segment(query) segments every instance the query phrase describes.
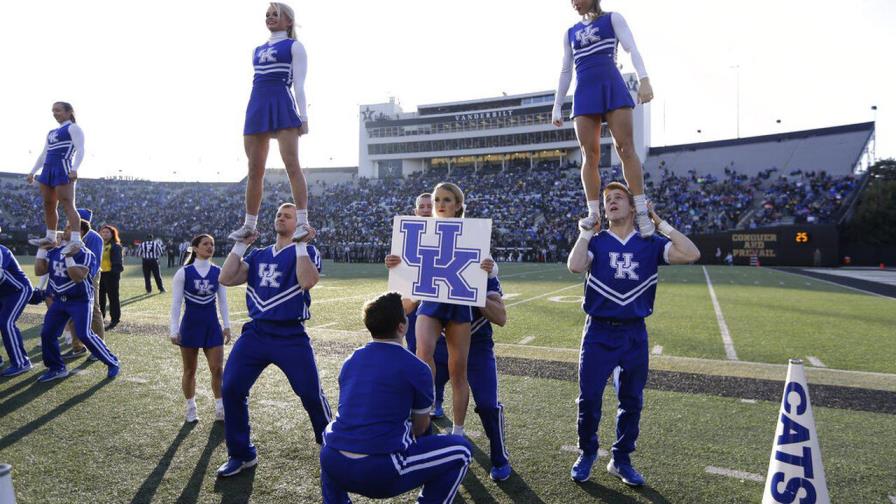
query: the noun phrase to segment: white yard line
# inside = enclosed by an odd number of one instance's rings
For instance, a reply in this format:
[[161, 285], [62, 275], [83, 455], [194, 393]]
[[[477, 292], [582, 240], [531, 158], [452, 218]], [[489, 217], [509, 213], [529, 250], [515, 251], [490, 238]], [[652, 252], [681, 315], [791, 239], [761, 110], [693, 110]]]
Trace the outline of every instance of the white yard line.
[[521, 276], [538, 273], [550, 272], [556, 270], [556, 268], [548, 268], [544, 269], [541, 269], [511, 274], [507, 275], [499, 274], [500, 278], [503, 279]]
[[761, 475], [748, 472], [710, 466], [705, 468], [705, 472], [712, 474], [745, 480], [760, 482], [764, 482], [765, 478]]
[[535, 339], [535, 337], [533, 336], [526, 336], [518, 343], [521, 345], [526, 345]]
[[757, 404], [758, 401], [754, 399], [741, 399], [740, 401], [741, 403], [750, 404]]
[[534, 300], [549, 296], [575, 287], [583, 288], [581, 283], [577, 283], [551, 292], [546, 293], [530, 298], [529, 298], [506, 305], [506, 309], [507, 308], [528, 302]]
[[812, 366], [816, 367], [825, 368], [827, 367], [821, 360], [814, 356], [807, 356], [807, 359]]
[[719, 304], [707, 270], [705, 266], [702, 267], [705, 276], [708, 289], [717, 319], [726, 354], [727, 360], [739, 360], [736, 353], [730, 334]]
[[[580, 452], [579, 451], [578, 447], [573, 445], [561, 445], [561, 451], [576, 453]], [[598, 449], [598, 457], [606, 457], [609, 455], [609, 451], [602, 449]]]
[[328, 323], [310, 327], [306, 328], [306, 329], [310, 330], [315, 329], [319, 329], [329, 327], [337, 324], [339, 322], [330, 322], [332, 323]]

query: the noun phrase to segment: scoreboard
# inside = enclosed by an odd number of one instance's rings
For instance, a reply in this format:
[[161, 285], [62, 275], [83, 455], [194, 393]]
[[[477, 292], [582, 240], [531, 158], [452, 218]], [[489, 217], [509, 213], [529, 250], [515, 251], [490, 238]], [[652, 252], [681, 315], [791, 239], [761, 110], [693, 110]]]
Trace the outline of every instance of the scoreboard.
[[835, 225], [790, 225], [746, 230], [733, 230], [725, 232], [692, 236], [692, 240], [700, 247], [702, 264], [717, 262], [716, 254], [720, 249], [722, 258], [731, 253], [735, 264], [749, 264], [756, 260], [763, 265], [798, 266], [835, 266], [839, 263], [838, 248], [838, 231]]

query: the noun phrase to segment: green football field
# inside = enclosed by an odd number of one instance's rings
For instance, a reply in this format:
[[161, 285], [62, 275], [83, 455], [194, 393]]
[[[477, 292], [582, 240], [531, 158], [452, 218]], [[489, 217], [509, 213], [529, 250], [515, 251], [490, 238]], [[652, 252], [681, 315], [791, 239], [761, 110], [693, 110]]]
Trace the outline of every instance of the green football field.
[[[804, 277], [765, 268], [687, 266], [661, 269], [655, 312], [648, 320], [653, 369], [664, 377], [694, 377], [703, 384], [692, 390], [647, 386], [638, 450], [633, 460], [649, 482], [642, 490], [631, 489], [605, 473], [606, 456], [601, 457], [589, 482], [579, 485], [569, 481], [569, 469], [576, 457], [574, 369], [584, 316], [581, 310], [582, 278], [568, 273], [563, 265], [501, 264], [501, 277], [509, 319], [506, 327], [496, 329], [501, 393], [507, 416], [507, 440], [515, 475], [499, 485], [489, 480], [488, 442], [471, 407], [466, 427], [478, 451], [456, 502], [708, 502], [759, 502], [767, 469], [782, 388], [765, 399], [755, 400], [757, 389], [784, 380], [788, 357], [806, 360], [809, 386], [874, 400], [859, 408], [820, 397], [814, 412], [832, 502], [889, 503], [896, 492], [896, 415], [892, 406], [896, 383], [896, 300], [870, 295]], [[222, 424], [213, 422], [213, 404], [207, 372], [200, 361], [197, 398], [201, 420], [197, 425], [184, 424], [179, 351], [166, 339], [170, 294], [146, 296], [138, 266], [129, 264], [122, 282], [123, 322], [106, 340], [123, 362], [122, 375], [106, 381], [104, 365], [80, 359], [70, 364], [76, 375], [48, 384], [35, 383], [41, 366], [38, 331], [43, 309], [30, 306], [20, 322], [36, 371], [0, 382], [0, 463], [13, 464], [13, 482], [19, 502], [319, 502], [317, 450], [306, 414], [279, 369], [269, 368], [254, 387], [250, 401], [253, 435], [261, 459], [257, 468], [230, 479], [216, 480], [213, 470], [226, 459]], [[322, 282], [313, 290], [312, 319], [308, 325], [316, 350], [322, 382], [332, 405], [338, 402], [337, 376], [342, 360], [366, 338], [360, 318], [361, 304], [386, 288], [386, 269], [381, 265], [325, 264]], [[242, 288], [229, 289], [231, 319], [237, 329], [247, 316]], [[601, 439], [612, 440], [615, 403], [610, 386], [605, 394]], [[743, 395], [714, 390], [732, 379], [743, 385]], [[706, 279], [712, 283], [722, 318], [715, 311]], [[721, 319], [731, 337], [728, 351], [722, 337]], [[405, 494], [393, 502], [412, 502], [416, 494]], [[451, 424], [441, 419], [438, 426], [445, 431]]]

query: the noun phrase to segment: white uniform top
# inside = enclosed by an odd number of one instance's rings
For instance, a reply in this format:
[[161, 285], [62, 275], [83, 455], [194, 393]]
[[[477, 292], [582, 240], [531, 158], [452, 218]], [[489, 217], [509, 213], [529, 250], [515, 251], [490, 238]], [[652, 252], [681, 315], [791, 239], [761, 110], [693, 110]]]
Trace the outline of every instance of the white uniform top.
[[[293, 89], [300, 120], [304, 123], [308, 121], [306, 98], [304, 90], [304, 84], [307, 73], [307, 54], [303, 45], [300, 41], [296, 40], [291, 47]], [[286, 31], [277, 31], [271, 33], [269, 43], [273, 44], [288, 38]]]
[[[184, 298], [184, 268], [180, 268], [173, 277], [173, 296], [169, 322], [171, 337], [175, 337], [179, 334], [181, 308]], [[216, 294], [219, 311], [223, 324], [223, 328], [231, 328], [230, 324], [225, 286], [219, 284], [218, 289]], [[203, 276], [207, 275], [211, 267], [210, 261], [197, 258], [193, 264], [198, 273]]]
[[[610, 12], [610, 19], [617, 39], [625, 51], [631, 55], [632, 62], [640, 80], [648, 76], [643, 60], [637, 48], [631, 31], [622, 15], [617, 12]], [[572, 81], [573, 51], [566, 32], [563, 33], [563, 46], [564, 54], [552, 114], [552, 121], [561, 119], [561, 108]], [[582, 21], [583, 24], [590, 24], [593, 20]]]
[[[70, 121], [65, 121], [59, 125], [60, 128], [67, 124], [71, 124], [68, 130], [72, 140], [73, 145], [76, 150], [70, 173], [75, 173], [80, 165], [84, 157], [84, 135], [83, 131], [77, 124]], [[43, 150], [29, 174], [34, 175], [39, 169], [43, 167], [46, 157], [49, 141], [46, 141]]]

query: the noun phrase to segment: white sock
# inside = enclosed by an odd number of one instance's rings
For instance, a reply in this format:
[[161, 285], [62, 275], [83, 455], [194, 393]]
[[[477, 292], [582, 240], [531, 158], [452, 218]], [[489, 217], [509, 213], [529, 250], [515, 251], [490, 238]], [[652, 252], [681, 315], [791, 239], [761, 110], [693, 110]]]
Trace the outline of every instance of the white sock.
[[73, 243], [77, 243], [81, 242], [81, 237], [79, 232], [72, 231], [70, 234], [70, 239], [69, 241]]
[[186, 404], [188, 408], [196, 408], [196, 406], [195, 397], [187, 399], [186, 400]]
[[223, 410], [223, 398], [219, 398], [215, 399], [215, 406], [216, 410]]
[[49, 240], [56, 241], [56, 234], [57, 234], [55, 229], [50, 229], [48, 228], [46, 232], [46, 238]]
[[600, 214], [600, 200], [587, 200], [587, 205], [589, 212], [589, 214], [598, 215]]
[[308, 224], [308, 210], [306, 209], [299, 209], [296, 211], [297, 215], [297, 221], [298, 225]]
[[452, 435], [456, 435], [463, 436], [465, 435], [465, 433], [463, 425], [454, 425], [452, 428]]
[[635, 195], [634, 200], [637, 213], [648, 213], [647, 204], [647, 200], [646, 195], [642, 194], [643, 195]]
[[258, 216], [256, 215], [252, 215], [248, 213], [245, 214], [244, 226], [251, 227], [249, 228], [255, 229], [257, 226], [257, 222]]

